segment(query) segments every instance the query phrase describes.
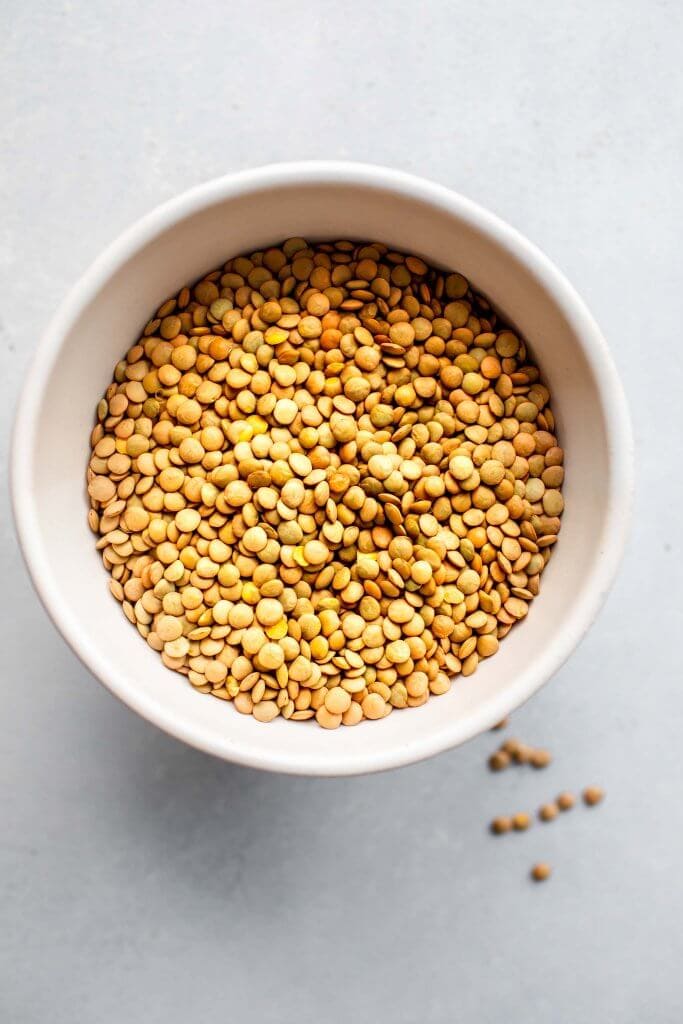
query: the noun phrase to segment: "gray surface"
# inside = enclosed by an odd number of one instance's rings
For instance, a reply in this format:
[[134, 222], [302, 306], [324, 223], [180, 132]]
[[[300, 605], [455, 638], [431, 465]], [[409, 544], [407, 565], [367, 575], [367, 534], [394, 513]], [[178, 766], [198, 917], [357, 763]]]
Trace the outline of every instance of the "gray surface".
[[[680, 1020], [683, 995], [680, 868], [683, 846], [680, 791], [681, 673], [680, 411], [681, 389], [681, 6], [645, 0], [540, 4], [532, 0], [385, 4], [175, 3], [5, 2], [2, 59], [1, 241], [2, 459], [16, 390], [40, 330], [69, 285], [109, 239], [152, 205], [209, 176], [277, 159], [332, 156], [390, 163], [456, 187], [509, 219], [545, 249], [575, 282], [608, 334], [630, 398], [636, 427], [639, 486], [628, 559], [600, 620], [565, 669], [514, 721], [514, 732], [555, 750], [553, 768], [491, 777], [483, 768], [492, 735], [419, 766], [376, 777], [337, 781], [295, 780], [230, 767], [183, 747], [140, 721], [95, 683], [58, 638], [29, 587], [2, 498], [3, 662], [0, 809], [0, 1021], [151, 1024], [221, 1019], [244, 1022], [482, 1022], [659, 1024]], [[607, 804], [513, 838], [491, 839], [483, 827], [490, 816], [594, 780], [607, 787]], [[556, 865], [553, 881], [535, 889], [525, 875], [540, 856]]]

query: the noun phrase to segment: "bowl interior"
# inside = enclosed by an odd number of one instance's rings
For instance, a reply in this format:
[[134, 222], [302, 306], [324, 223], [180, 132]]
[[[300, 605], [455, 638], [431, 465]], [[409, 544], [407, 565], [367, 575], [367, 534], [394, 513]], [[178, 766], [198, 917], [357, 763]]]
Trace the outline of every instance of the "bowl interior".
[[[558, 274], [521, 237], [446, 190], [372, 180], [318, 180], [300, 175], [276, 181], [254, 177], [247, 184], [218, 183], [177, 205], [158, 211], [108, 251], [74, 292], [53, 325], [26, 392], [16, 452], [21, 461], [15, 495], [17, 519], [36, 584], [56, 622], [90, 669], [135, 709], [177, 736], [221, 756], [261, 767], [315, 773], [364, 771], [405, 763], [460, 742], [487, 727], [524, 700], [559, 666], [587, 625], [602, 595], [586, 595], [603, 556], [611, 509], [610, 437], [600, 382], [600, 353], [590, 351], [593, 323]], [[278, 720], [267, 727], [236, 713], [233, 707], [195, 692], [184, 679], [166, 669], [126, 620], [107, 588], [108, 580], [86, 522], [84, 477], [94, 410], [117, 361], [164, 298], [233, 255], [274, 243], [294, 234], [312, 239], [347, 238], [380, 240], [448, 268], [462, 271], [526, 337], [552, 390], [559, 435], [566, 454], [565, 512], [560, 541], [543, 577], [541, 591], [526, 620], [510, 632], [497, 655], [481, 665], [473, 677], [459, 680], [449, 694], [380, 722], [332, 732]]]

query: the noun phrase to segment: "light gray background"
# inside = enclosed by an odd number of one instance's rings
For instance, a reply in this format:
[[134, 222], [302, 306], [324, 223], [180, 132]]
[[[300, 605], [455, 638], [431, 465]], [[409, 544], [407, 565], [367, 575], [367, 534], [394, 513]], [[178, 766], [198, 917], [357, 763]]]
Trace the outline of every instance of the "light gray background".
[[[58, 637], [29, 587], [2, 494], [2, 754], [0, 766], [0, 1021], [128, 1024], [222, 1019], [259, 1024], [494, 1022], [632, 1024], [680, 1021], [683, 1011], [681, 740], [681, 292], [681, 128], [683, 85], [681, 5], [663, 0], [575, 0], [570, 5], [524, 0], [422, 3], [138, 2], [5, 2], [1, 4], [0, 272], [2, 464], [18, 386], [41, 329], [71, 283], [110, 239], [151, 206], [211, 176], [275, 160], [314, 157], [353, 158], [399, 166], [452, 186], [498, 212], [544, 248], [583, 293], [608, 336], [630, 400], [637, 440], [638, 490], [628, 558], [608, 604], [584, 644], [547, 688], [514, 718], [514, 733], [552, 748], [557, 760], [546, 773], [487, 774], [484, 761], [497, 739], [490, 735], [430, 762], [381, 776], [335, 781], [291, 779], [231, 767], [185, 748], [135, 717], [96, 684]], [[516, 837], [490, 838], [484, 825], [493, 814], [535, 805], [560, 789], [596, 781], [609, 790], [606, 804]], [[551, 883], [533, 887], [527, 869], [539, 857], [556, 866]]]

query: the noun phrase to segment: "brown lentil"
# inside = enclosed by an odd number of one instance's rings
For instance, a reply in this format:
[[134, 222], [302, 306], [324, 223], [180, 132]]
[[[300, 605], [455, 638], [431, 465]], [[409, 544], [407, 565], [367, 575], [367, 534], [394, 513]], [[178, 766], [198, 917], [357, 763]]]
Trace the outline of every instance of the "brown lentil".
[[541, 821], [548, 822], [553, 820], [558, 816], [559, 810], [557, 803], [553, 802], [549, 802], [541, 806], [538, 812], [538, 816]]
[[491, 755], [488, 763], [491, 770], [496, 771], [501, 771], [505, 769], [510, 765], [511, 761], [509, 754], [502, 750], [498, 750]]
[[558, 796], [556, 801], [557, 805], [561, 811], [566, 811], [572, 809], [574, 806], [576, 801], [575, 797], [572, 793], [565, 791]]
[[[318, 243], [297, 239], [234, 259], [163, 303], [119, 364], [98, 408], [87, 478], [89, 522], [110, 577], [110, 590], [151, 647], [200, 692], [211, 693], [261, 722], [314, 720], [325, 729], [376, 719], [449, 691], [453, 674], [471, 675], [529, 609], [561, 524], [564, 470], [548, 394], [523, 338], [509, 329], [460, 273], [442, 274], [417, 256], [400, 254], [379, 243]], [[518, 744], [493, 754], [491, 766], [541, 761], [546, 754]]]
[[552, 755], [548, 750], [540, 748], [535, 748], [531, 750], [529, 760], [533, 767], [538, 768], [546, 768], [552, 761]]

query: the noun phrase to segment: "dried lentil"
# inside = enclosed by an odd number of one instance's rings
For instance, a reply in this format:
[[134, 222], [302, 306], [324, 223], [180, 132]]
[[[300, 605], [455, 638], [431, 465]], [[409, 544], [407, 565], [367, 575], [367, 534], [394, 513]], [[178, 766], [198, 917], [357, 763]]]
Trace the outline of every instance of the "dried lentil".
[[[119, 364], [98, 408], [87, 478], [90, 518], [114, 596], [152, 648], [200, 692], [212, 693], [260, 721], [314, 719], [325, 729], [376, 719], [448, 691], [454, 672], [467, 676], [498, 649], [499, 640], [526, 615], [560, 528], [564, 471], [548, 395], [523, 338], [509, 330], [461, 273], [442, 274], [416, 256], [397, 253], [380, 244], [320, 243], [291, 238], [282, 245], [235, 258], [163, 303]], [[519, 745], [493, 757], [536, 764], [542, 754]]]
[[531, 872], [531, 876], [534, 881], [540, 882], [548, 879], [552, 872], [551, 866], [544, 862], [539, 862], [532, 867]]
[[531, 750], [530, 757], [530, 762], [534, 768], [546, 768], [552, 761], [552, 756], [549, 750], [539, 748], [535, 748]]
[[510, 765], [511, 761], [509, 754], [503, 750], [498, 750], [491, 755], [488, 762], [489, 766], [492, 771], [501, 771], [505, 769]]
[[572, 793], [565, 791], [558, 796], [556, 801], [557, 805], [561, 811], [566, 811], [572, 809], [574, 806], [576, 801], [575, 797]]

